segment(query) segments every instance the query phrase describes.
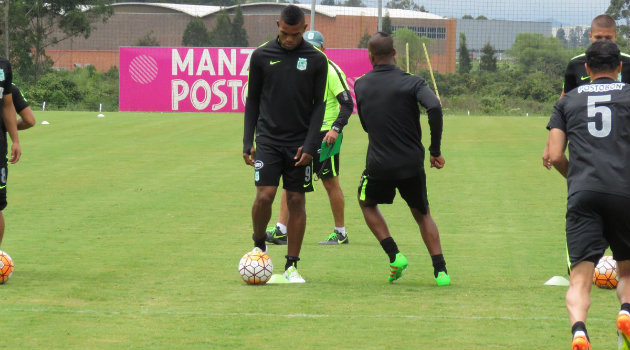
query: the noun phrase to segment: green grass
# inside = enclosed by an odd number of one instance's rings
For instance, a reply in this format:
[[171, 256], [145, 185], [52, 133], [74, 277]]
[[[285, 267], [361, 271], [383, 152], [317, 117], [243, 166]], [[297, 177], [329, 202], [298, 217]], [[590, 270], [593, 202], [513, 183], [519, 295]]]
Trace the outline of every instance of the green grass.
[[[345, 132], [340, 181], [346, 198], [346, 225], [352, 242], [347, 246], [325, 247], [316, 245], [332, 230], [332, 218], [323, 186], [307, 196], [307, 230], [299, 269], [308, 282], [304, 285], [245, 286], [236, 269], [240, 257], [252, 248], [250, 211], [254, 196], [253, 172], [242, 160], [242, 115], [108, 113], [106, 118], [96, 118], [96, 113], [46, 112], [35, 116], [50, 123], [22, 132], [23, 159], [10, 167], [6, 233], [2, 249], [11, 254], [17, 267], [11, 281], [0, 287], [1, 349], [556, 349], [570, 346], [570, 327], [564, 303], [565, 288], [542, 285], [549, 277], [566, 274], [564, 231], [565, 183], [559, 174], [542, 169], [540, 157], [546, 137], [546, 118], [446, 117], [443, 144], [446, 168], [427, 170], [431, 210], [440, 230], [444, 252], [453, 284], [445, 289], [434, 286], [430, 259], [404, 201], [398, 196], [393, 205], [381, 207], [400, 249], [411, 263], [403, 278], [392, 285], [387, 282], [387, 257], [364, 223], [354, 196], [364, 164], [367, 139], [355, 115]], [[613, 348], [616, 341], [614, 322], [618, 306], [614, 292], [595, 289], [588, 325], [594, 348]], [[285, 247], [270, 246], [270, 255], [279, 273], [284, 263]]]

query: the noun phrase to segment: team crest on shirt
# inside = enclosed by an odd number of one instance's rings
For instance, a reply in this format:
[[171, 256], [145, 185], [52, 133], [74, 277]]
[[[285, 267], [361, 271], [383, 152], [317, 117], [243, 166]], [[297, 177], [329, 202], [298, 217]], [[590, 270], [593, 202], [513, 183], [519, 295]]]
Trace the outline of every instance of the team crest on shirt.
[[5, 76], [4, 69], [0, 69], [0, 81], [4, 81], [5, 80]]
[[297, 69], [303, 71], [307, 69], [307, 59], [305, 58], [298, 58], [297, 65]]

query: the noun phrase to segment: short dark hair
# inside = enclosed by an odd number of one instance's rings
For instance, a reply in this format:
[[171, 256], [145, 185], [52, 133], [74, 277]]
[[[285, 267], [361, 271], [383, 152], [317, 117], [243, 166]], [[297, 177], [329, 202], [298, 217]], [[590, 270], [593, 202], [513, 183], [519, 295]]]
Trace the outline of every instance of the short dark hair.
[[591, 44], [586, 51], [586, 62], [591, 71], [595, 73], [615, 71], [619, 67], [620, 61], [620, 51], [618, 47], [614, 42], [607, 40], [600, 40]]
[[391, 57], [394, 53], [394, 47], [393, 38], [388, 34], [384, 32], [378, 32], [372, 36], [368, 42], [368, 50], [373, 56], [378, 57]]
[[595, 26], [601, 28], [612, 28], [616, 30], [616, 22], [611, 16], [604, 14], [596, 16], [596, 17], [592, 20], [591, 27]]
[[292, 26], [300, 24], [305, 23], [305, 17], [303, 11], [297, 6], [292, 4], [287, 6], [282, 10], [280, 20], [287, 24], [287, 25]]

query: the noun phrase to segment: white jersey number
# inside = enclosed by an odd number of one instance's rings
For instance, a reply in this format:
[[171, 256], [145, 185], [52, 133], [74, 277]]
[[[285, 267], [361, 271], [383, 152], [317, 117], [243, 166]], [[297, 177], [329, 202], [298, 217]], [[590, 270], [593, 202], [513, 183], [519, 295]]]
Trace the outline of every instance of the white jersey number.
[[588, 130], [590, 134], [596, 137], [602, 138], [608, 136], [611, 130], [612, 116], [612, 112], [610, 108], [606, 106], [596, 106], [596, 103], [607, 102], [611, 102], [611, 95], [596, 95], [592, 96], [588, 96], [587, 103], [587, 114], [589, 118], [595, 118], [598, 114], [601, 115], [601, 129], [597, 129], [596, 122], [594, 121], [588, 122]]

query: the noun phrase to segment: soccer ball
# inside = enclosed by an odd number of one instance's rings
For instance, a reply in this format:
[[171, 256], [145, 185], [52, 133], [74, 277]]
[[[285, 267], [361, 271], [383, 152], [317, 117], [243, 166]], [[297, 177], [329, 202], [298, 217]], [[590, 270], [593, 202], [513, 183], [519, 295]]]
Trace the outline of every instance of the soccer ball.
[[271, 259], [266, 253], [259, 250], [255, 250], [247, 253], [242, 257], [239, 263], [239, 272], [243, 280], [248, 284], [263, 285], [271, 278], [273, 271], [273, 265]]
[[616, 270], [617, 266], [616, 261], [610, 256], [603, 256], [598, 263], [595, 268], [594, 272], [593, 281], [596, 286], [600, 288], [607, 289], [612, 289], [616, 288], [618, 283], [617, 278]]
[[0, 250], [0, 284], [4, 284], [11, 276], [13, 272], [14, 266], [13, 262], [10, 256], [4, 252]]

